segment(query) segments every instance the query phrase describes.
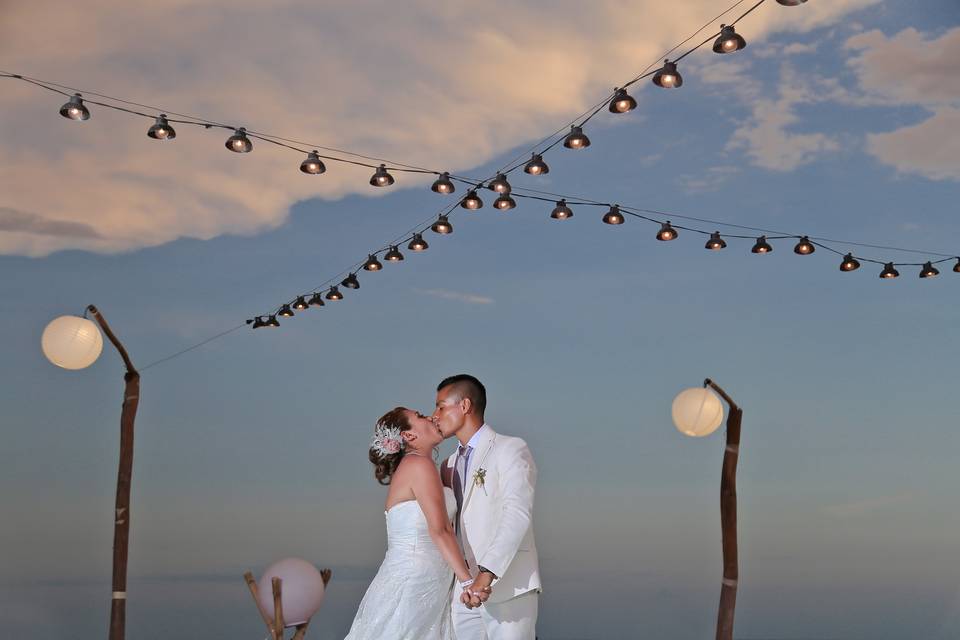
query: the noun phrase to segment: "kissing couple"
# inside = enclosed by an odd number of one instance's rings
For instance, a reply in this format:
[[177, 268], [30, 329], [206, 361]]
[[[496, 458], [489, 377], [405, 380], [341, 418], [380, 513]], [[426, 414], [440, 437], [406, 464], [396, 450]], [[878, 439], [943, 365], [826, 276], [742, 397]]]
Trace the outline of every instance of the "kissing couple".
[[[387, 551], [380, 568], [363, 597], [346, 640], [534, 640], [541, 584], [532, 521], [537, 468], [524, 440], [496, 433], [485, 421], [486, 389], [477, 378], [464, 374], [447, 378], [438, 385], [434, 412], [431, 417], [401, 406], [379, 418], [368, 454], [379, 483], [389, 487], [386, 500]], [[456, 451], [437, 468], [433, 456], [442, 440], [453, 437], [460, 443]]]

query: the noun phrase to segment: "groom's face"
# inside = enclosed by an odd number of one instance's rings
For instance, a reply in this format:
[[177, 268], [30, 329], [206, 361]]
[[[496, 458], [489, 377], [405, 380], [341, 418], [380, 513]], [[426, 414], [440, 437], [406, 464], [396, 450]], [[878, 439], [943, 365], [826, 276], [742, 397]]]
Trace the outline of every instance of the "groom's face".
[[465, 414], [462, 400], [452, 386], [444, 388], [437, 392], [436, 405], [432, 418], [437, 425], [444, 438], [448, 438], [454, 435], [463, 426], [465, 419]]

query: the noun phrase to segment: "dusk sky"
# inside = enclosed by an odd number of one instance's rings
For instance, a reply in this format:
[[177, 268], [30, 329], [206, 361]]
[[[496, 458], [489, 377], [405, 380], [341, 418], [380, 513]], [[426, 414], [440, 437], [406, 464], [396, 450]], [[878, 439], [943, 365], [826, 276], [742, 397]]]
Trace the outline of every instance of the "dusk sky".
[[[341, 640], [384, 551], [383, 490], [374, 480], [366, 450], [376, 418], [398, 404], [430, 412], [438, 380], [465, 371], [486, 382], [493, 428], [526, 439], [539, 466], [535, 526], [544, 582], [538, 633], [543, 640], [693, 640], [712, 636], [722, 570], [718, 494], [723, 435], [689, 439], [672, 427], [669, 406], [676, 393], [711, 376], [745, 408], [739, 474], [740, 576], [735, 637], [747, 640], [944, 640], [960, 638], [960, 405], [956, 400], [960, 277], [946, 261], [939, 277], [920, 280], [917, 266], [900, 267], [901, 278], [881, 281], [877, 263], [843, 274], [833, 252], [795, 256], [792, 239], [774, 240], [772, 255], [752, 255], [752, 240], [729, 238], [725, 251], [705, 251], [703, 236], [684, 230], [675, 242], [656, 241], [657, 224], [631, 218], [617, 228], [600, 223], [604, 209], [575, 206], [572, 220], [550, 220], [551, 203], [522, 199], [511, 212], [496, 211], [488, 190], [481, 211], [454, 210], [452, 235], [427, 234], [430, 250], [361, 277], [361, 289], [267, 330], [241, 329], [143, 372], [134, 466], [127, 638], [263, 638], [264, 630], [241, 576], [293, 555], [334, 570], [327, 598], [306, 637]], [[109, 345], [89, 370], [61, 371], [42, 357], [39, 337], [50, 319], [98, 305], [141, 369], [321, 285], [456, 201], [428, 190], [432, 177], [400, 172], [388, 190], [368, 186], [371, 170], [331, 162], [321, 177], [301, 174], [299, 153], [259, 142], [244, 156], [223, 149], [229, 132], [182, 126], [173, 142], [147, 139], [148, 121], [91, 104], [92, 119], [78, 124], [57, 115], [63, 96], [0, 77], [0, 383], [0, 625], [5, 636], [43, 640], [103, 637], [107, 632], [122, 363]], [[329, 147], [484, 179], [568, 122], [731, 4], [711, 1], [318, 2], [30, 2], [0, 1], [0, 69]], [[656, 218], [704, 230], [758, 235], [723, 223], [833, 239], [826, 245], [873, 260], [915, 263], [960, 255], [960, 8], [955, 1], [815, 0], [790, 8], [769, 0], [737, 25], [747, 49], [724, 57], [703, 48], [682, 61], [683, 88], [667, 92], [644, 80], [630, 88], [640, 106], [625, 116], [602, 111], [588, 126], [588, 150], [551, 149], [549, 176], [510, 175], [513, 185], [670, 213]], [[919, 251], [858, 247], [851, 242]]]

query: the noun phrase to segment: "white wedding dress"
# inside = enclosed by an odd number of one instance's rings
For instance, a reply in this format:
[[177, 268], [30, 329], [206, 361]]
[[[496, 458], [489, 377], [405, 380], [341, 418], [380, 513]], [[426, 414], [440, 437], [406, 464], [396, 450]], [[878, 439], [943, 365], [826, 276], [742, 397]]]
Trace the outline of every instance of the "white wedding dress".
[[[362, 600], [346, 640], [454, 640], [450, 611], [454, 578], [453, 572], [430, 537], [425, 517], [416, 499], [396, 504], [385, 512], [388, 544], [385, 558]], [[452, 489], [443, 488], [448, 516], [453, 519], [456, 512], [456, 502]]]

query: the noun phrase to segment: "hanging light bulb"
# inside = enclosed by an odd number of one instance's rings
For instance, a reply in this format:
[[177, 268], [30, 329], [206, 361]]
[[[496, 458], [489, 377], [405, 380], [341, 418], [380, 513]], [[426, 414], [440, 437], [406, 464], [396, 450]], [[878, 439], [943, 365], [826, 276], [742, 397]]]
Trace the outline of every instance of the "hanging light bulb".
[[614, 97], [611, 100], [609, 107], [609, 111], [613, 113], [626, 113], [638, 107], [635, 99], [627, 93], [626, 89], [622, 88], [616, 88]]
[[314, 306], [319, 307], [326, 306], [322, 296], [321, 292], [316, 292], [312, 294], [312, 295], [309, 301], [308, 301], [310, 306]]
[[301, 311], [305, 310], [309, 308], [309, 306], [306, 300], [305, 296], [299, 296], [296, 300], [292, 306], [295, 310]]
[[262, 328], [267, 326], [266, 322], [263, 320], [261, 316], [257, 316], [254, 320], [252, 324], [252, 328], [255, 329]]
[[815, 246], [812, 244], [807, 236], [802, 236], [800, 240], [794, 248], [794, 253], [801, 255], [807, 255], [811, 254], [815, 252]]
[[493, 205], [496, 209], [504, 211], [512, 209], [516, 207], [516, 201], [508, 194], [502, 194], [494, 201]]
[[295, 315], [289, 304], [283, 304], [281, 308], [278, 313], [279, 316], [284, 317], [292, 317]]
[[884, 267], [879, 277], [883, 279], [890, 279], [894, 278], [899, 277], [899, 273], [892, 262], [887, 262], [889, 263], [885, 263]]
[[679, 73], [675, 62], [665, 60], [664, 66], [658, 71], [654, 75], [652, 79], [653, 83], [658, 86], [664, 88], [679, 88], [683, 83], [682, 77]]
[[555, 207], [550, 214], [552, 219], [563, 220], [573, 217], [573, 211], [567, 206], [565, 198], [557, 201]]
[[80, 93], [75, 93], [59, 110], [60, 115], [66, 118], [77, 121], [84, 121], [90, 119], [90, 112], [84, 104]]
[[571, 130], [564, 140], [563, 146], [570, 149], [583, 149], [591, 145], [589, 138], [584, 134], [581, 126], [571, 125]]
[[408, 245], [408, 249], [415, 252], [420, 252], [424, 251], [429, 248], [428, 244], [423, 238], [421, 233], [415, 233], [412, 239]]
[[777, 0], [778, 3], [784, 6], [798, 6], [806, 2], [808, 0]]
[[720, 250], [726, 248], [727, 245], [720, 235], [718, 231], [712, 233], [709, 240], [705, 243], [705, 248], [711, 250]]
[[434, 182], [431, 187], [431, 190], [436, 193], [445, 194], [450, 194], [455, 192], [455, 185], [450, 179], [448, 172], [443, 172]]
[[656, 237], [660, 241], [672, 241], [678, 237], [678, 233], [671, 225], [669, 221], [663, 223]]
[[531, 160], [524, 166], [524, 172], [533, 175], [543, 175], [549, 173], [549, 167], [543, 160], [542, 155], [534, 153], [532, 153]]
[[327, 300], [335, 301], [339, 301], [343, 299], [343, 294], [339, 290], [337, 286], [331, 286], [325, 296]]
[[511, 193], [512, 189], [506, 177], [503, 173], [498, 173], [488, 186], [489, 189], [501, 194], [507, 194]]
[[746, 43], [743, 37], [737, 34], [733, 25], [721, 25], [721, 33], [714, 43], [713, 48], [714, 53], [723, 54], [734, 52], [744, 48]]
[[483, 205], [482, 201], [475, 190], [470, 190], [461, 201], [460, 206], [465, 209], [472, 210], [480, 209]]
[[153, 139], [164, 140], [175, 139], [176, 133], [172, 126], [169, 125], [165, 114], [161, 114], [156, 118], [156, 122], [148, 129], [147, 136]]
[[264, 326], [273, 328], [280, 327], [280, 323], [277, 319], [276, 315], [270, 315]]
[[619, 225], [624, 223], [625, 219], [620, 210], [619, 205], [616, 204], [611, 206], [602, 219], [603, 222], [610, 225]]
[[763, 254], [768, 253], [773, 251], [773, 247], [768, 243], [765, 236], [760, 236], [756, 241], [755, 245], [752, 247], [751, 252], [757, 254]]
[[453, 227], [446, 215], [440, 215], [435, 223], [431, 226], [431, 230], [442, 235], [451, 234], [453, 231]]
[[392, 245], [389, 249], [385, 255], [385, 260], [392, 262], [398, 262], [404, 260], [404, 256], [398, 249], [397, 245]]
[[939, 270], [934, 267], [930, 261], [924, 263], [919, 275], [920, 278], [925, 278], [934, 277], [939, 275]]
[[313, 175], [318, 175], [323, 173], [326, 171], [326, 167], [319, 157], [319, 153], [315, 150], [308, 153], [307, 158], [300, 164], [300, 171], [306, 174]]
[[384, 164], [381, 164], [376, 170], [374, 174], [369, 181], [372, 186], [379, 187], [384, 187], [392, 185], [395, 181], [392, 175], [388, 173]]
[[364, 270], [372, 272], [380, 271], [384, 267], [382, 265], [374, 254], [370, 254], [366, 262], [364, 263], [363, 268]]
[[847, 253], [844, 257], [839, 268], [843, 272], [850, 272], [860, 268], [860, 263], [854, 257], [851, 253]]
[[956, 273], [960, 273], [960, 257], [957, 258], [957, 263], [954, 265], [953, 270]]
[[225, 145], [228, 150], [239, 153], [247, 153], [251, 151], [253, 146], [252, 141], [247, 137], [245, 127], [240, 127], [235, 129], [235, 133], [226, 141]]
[[341, 281], [341, 286], [351, 289], [359, 289], [360, 285], [359, 281], [355, 273], [351, 273]]

